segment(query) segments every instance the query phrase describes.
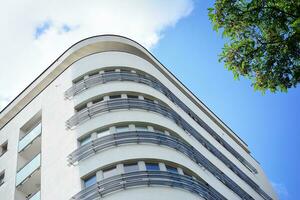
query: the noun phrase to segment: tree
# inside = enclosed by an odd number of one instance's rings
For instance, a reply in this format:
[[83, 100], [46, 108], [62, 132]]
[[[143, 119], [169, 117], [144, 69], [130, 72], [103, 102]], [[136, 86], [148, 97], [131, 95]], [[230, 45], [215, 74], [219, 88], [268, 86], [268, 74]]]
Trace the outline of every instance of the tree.
[[271, 92], [282, 91], [287, 91], [289, 88], [294, 87], [300, 82], [300, 0], [216, 0], [213, 8], [209, 8], [209, 17], [213, 25], [214, 30], [222, 32], [223, 37], [227, 39], [227, 43], [224, 46], [222, 52], [219, 56], [220, 60], [224, 62], [227, 69], [232, 71], [236, 80], [241, 76], [249, 78], [252, 82], [254, 89], [264, 92], [269, 89]]

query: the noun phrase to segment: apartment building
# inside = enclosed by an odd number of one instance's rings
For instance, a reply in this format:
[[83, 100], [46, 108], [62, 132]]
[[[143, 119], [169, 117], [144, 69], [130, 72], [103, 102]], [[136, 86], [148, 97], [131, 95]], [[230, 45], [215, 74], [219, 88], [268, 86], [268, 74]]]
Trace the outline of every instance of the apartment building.
[[56, 60], [0, 113], [0, 200], [94, 200], [98, 199], [111, 200], [125, 200], [134, 199], [151, 200], [155, 199], [174, 200], [226, 199], [231, 200], [249, 199], [266, 200], [277, 199], [271, 185], [258, 162], [251, 155], [246, 143], [230, 129], [149, 52], [139, 44], [127, 38], [113, 35], [104, 35], [88, 38], [78, 42], [68, 49]]

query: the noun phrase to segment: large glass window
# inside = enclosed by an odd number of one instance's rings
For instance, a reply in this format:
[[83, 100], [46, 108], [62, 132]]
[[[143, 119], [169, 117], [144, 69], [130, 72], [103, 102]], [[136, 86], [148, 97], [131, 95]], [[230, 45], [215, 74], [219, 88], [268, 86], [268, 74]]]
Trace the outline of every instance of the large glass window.
[[137, 171], [139, 170], [138, 164], [137, 163], [133, 163], [131, 164], [124, 164], [124, 169], [125, 173], [127, 173]]
[[178, 173], [178, 171], [176, 167], [168, 166], [167, 164], [166, 168], [168, 172], [177, 173]]
[[156, 163], [146, 163], [146, 170], [151, 171], [159, 171], [160, 169], [158, 164]]
[[80, 146], [82, 146], [90, 142], [91, 140], [91, 136], [90, 135], [84, 138], [79, 141], [80, 142]]
[[119, 174], [117, 172], [117, 170], [115, 166], [113, 167], [111, 167], [103, 170], [103, 177], [106, 178]]
[[90, 186], [96, 183], [96, 175], [93, 176], [88, 178], [84, 180], [84, 186], [85, 188]]

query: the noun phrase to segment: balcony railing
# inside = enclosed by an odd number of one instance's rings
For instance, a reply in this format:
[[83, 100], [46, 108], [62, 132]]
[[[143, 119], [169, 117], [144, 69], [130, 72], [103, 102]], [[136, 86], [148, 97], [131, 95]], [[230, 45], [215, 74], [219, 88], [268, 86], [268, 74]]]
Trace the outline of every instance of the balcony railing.
[[168, 107], [151, 101], [146, 100], [134, 99], [114, 99], [106, 101], [97, 103], [77, 113], [67, 121], [66, 125], [70, 128], [82, 123], [92, 118], [109, 111], [123, 109], [140, 109], [155, 112], [160, 114], [172, 120], [181, 127], [192, 135], [196, 139], [209, 151], [224, 163], [231, 170], [251, 187], [266, 200], [271, 200], [272, 198], [267, 195], [259, 186], [242, 171], [230, 160], [225, 156], [213, 145], [207, 140], [179, 115], [174, 111]]
[[16, 179], [16, 186], [17, 186], [22, 183], [28, 178], [37, 170], [40, 168], [41, 156], [41, 154], [39, 154], [34, 158], [21, 169], [17, 172]]
[[38, 137], [41, 135], [41, 131], [42, 131], [41, 127], [41, 123], [38, 124], [38, 125], [22, 138], [19, 142], [18, 151], [21, 152], [23, 150], [29, 145]]
[[123, 132], [106, 136], [93, 140], [87, 144], [80, 147], [69, 155], [68, 158], [69, 163], [74, 164], [74, 163], [87, 158], [95, 154], [96, 153], [115, 146], [127, 144], [157, 144], [161, 146], [165, 146], [176, 150], [182, 153], [195, 162], [199, 164], [205, 168], [213, 174], [217, 178], [221, 181], [230, 189], [240, 196], [247, 199], [254, 199], [249, 195], [233, 181], [220, 170], [216, 167], [198, 151], [190, 145], [175, 137], [153, 132], [143, 131], [133, 131], [131, 132]]
[[199, 181], [193, 179], [187, 176], [169, 172], [157, 171], [137, 171], [114, 176], [100, 181], [93, 185], [84, 189], [70, 199], [75, 200], [93, 200], [100, 199], [103, 197], [112, 193], [127, 189], [139, 187], [156, 186], [160, 186], [176, 188], [182, 189], [194, 193], [207, 200], [225, 200], [227, 199], [211, 187], [206, 185]]
[[187, 106], [175, 95], [165, 86], [158, 80], [154, 77], [147, 74], [143, 74], [128, 72], [108, 72], [110, 73], [99, 74], [91, 76], [87, 79], [85, 79], [75, 84], [69, 89], [65, 93], [65, 97], [69, 98], [78, 94], [82, 92], [87, 89], [97, 85], [112, 81], [129, 81], [136, 82], [147, 85], [157, 90], [163, 94], [174, 103], [180, 107], [184, 111], [197, 123], [211, 135], [226, 149], [244, 165], [252, 172], [257, 173], [257, 170], [245, 159], [235, 150], [221, 137], [208, 125], [197, 115]]
[[36, 192], [33, 196], [29, 197], [29, 199], [27, 200], [40, 200], [41, 199], [40, 196], [40, 191]]

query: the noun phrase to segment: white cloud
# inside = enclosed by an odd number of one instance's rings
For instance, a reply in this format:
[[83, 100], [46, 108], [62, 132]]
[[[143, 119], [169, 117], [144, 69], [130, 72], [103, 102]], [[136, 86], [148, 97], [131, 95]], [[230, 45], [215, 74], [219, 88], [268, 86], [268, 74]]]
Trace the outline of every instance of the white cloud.
[[271, 182], [272, 185], [276, 192], [279, 197], [279, 199], [283, 200], [288, 198], [289, 194], [289, 193], [285, 185], [281, 183]]
[[49, 1], [43, 0], [37, 0], [25, 1], [11, 0], [2, 2], [0, 9], [0, 27], [2, 28], [0, 40], [1, 45], [0, 52], [1, 57], [0, 74], [0, 110], [10, 101], [16, 96], [46, 68], [65, 50], [74, 43], [84, 38], [100, 34], [118, 34], [129, 37], [137, 41], [149, 49], [159, 41], [163, 32], [166, 28], [174, 26], [180, 19], [190, 14], [193, 8], [193, 4], [192, 0], [129, 0], [124, 1], [120, 0], [91, 0], [87, 1], [75, 0], [53, 0]]

